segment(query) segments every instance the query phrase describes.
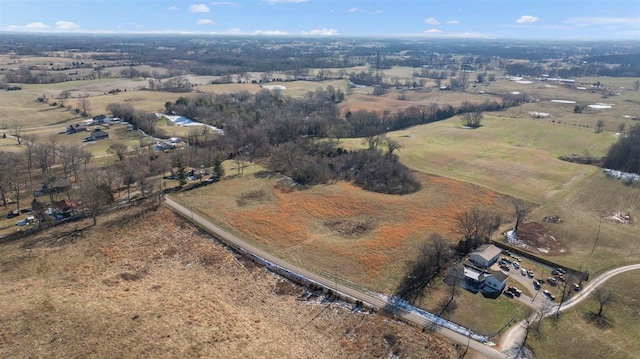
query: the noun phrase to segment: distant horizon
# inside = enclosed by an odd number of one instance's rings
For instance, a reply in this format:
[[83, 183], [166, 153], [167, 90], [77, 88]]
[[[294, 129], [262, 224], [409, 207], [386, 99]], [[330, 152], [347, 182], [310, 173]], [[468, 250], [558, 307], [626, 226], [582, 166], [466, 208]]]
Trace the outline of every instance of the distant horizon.
[[605, 2], [600, 0], [521, 0], [516, 3], [511, 0], [460, 0], [447, 2], [431, 0], [401, 0], [397, 1], [371, 0], [238, 0], [234, 1], [144, 0], [0, 0], [0, 34], [27, 34], [146, 35], [190, 35], [277, 36], [317, 38], [456, 39], [586, 41], [640, 41], [640, 0], [613, 0]]
[[389, 41], [393, 40], [404, 41], [448, 41], [446, 40], [485, 42], [512, 42], [533, 43], [537, 42], [560, 43], [585, 42], [588, 43], [636, 43], [636, 39], [609, 39], [565, 38], [550, 39], [542, 38], [480, 38], [458, 37], [453, 36], [427, 37], [416, 35], [346, 35], [320, 36], [297, 34], [276, 35], [258, 34], [236, 34], [214, 33], [186, 32], [82, 32], [39, 32], [17, 31], [0, 31], [0, 37], [7, 35], [46, 36], [89, 37], [111, 36], [116, 37], [120, 36], [157, 37], [167, 36], [184, 37], [239, 38], [276, 39], [303, 39], [327, 41], [344, 39], [345, 40], [374, 40]]

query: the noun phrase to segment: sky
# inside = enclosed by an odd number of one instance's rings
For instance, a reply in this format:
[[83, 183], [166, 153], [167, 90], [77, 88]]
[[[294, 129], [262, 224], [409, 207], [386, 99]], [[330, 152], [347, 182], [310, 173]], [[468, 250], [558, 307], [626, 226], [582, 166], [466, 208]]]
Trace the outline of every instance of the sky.
[[230, 1], [180, 0], [0, 0], [0, 32], [79, 33], [192, 33], [197, 34], [321, 36], [361, 36], [384, 37], [457, 38], [587, 40], [640, 40], [640, 0], [365, 0], [234, 0]]

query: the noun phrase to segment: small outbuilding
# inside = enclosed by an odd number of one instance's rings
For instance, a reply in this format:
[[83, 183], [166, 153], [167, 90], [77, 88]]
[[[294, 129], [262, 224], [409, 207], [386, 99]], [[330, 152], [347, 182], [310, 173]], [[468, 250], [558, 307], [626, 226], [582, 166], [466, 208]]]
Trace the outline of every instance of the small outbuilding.
[[91, 138], [94, 140], [98, 140], [105, 139], [109, 137], [109, 134], [106, 132], [102, 130], [97, 130], [91, 133]]
[[501, 249], [494, 245], [490, 244], [486, 244], [479, 247], [469, 255], [469, 260], [477, 266], [481, 268], [488, 268], [496, 262], [502, 252]]

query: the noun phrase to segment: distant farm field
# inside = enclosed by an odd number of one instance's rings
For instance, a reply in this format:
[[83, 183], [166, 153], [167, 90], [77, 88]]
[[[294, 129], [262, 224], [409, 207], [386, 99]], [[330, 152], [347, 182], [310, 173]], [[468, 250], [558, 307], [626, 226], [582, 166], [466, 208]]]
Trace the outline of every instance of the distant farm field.
[[[594, 156], [603, 156], [616, 138], [610, 133], [597, 134], [585, 129], [533, 120], [513, 119], [490, 116], [485, 116], [482, 127], [474, 130], [463, 128], [460, 117], [394, 132], [387, 134], [403, 146], [398, 152], [401, 161], [410, 167], [420, 172], [437, 174], [486, 187], [494, 191], [535, 202], [542, 203], [563, 190], [574, 181], [597, 171], [595, 167], [579, 165], [558, 160], [558, 156], [572, 153], [583, 154], [587, 152]], [[362, 147], [362, 139], [347, 139], [342, 142], [349, 147]]]

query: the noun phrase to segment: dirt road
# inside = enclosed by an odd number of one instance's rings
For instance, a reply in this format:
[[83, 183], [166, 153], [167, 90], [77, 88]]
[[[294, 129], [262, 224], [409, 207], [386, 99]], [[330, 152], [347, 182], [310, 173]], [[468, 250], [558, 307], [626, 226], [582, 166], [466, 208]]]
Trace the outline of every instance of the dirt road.
[[[640, 264], [634, 264], [613, 269], [603, 273], [594, 279], [579, 292], [580, 293], [561, 305], [560, 312], [570, 309], [585, 300], [592, 292], [603, 284], [609, 279], [614, 276], [628, 271], [640, 269]], [[525, 332], [523, 327], [524, 321], [521, 321], [508, 330], [501, 338], [500, 343], [500, 347], [504, 350], [515, 347], [521, 342]], [[556, 312], [558, 306], [554, 305], [545, 315], [545, 317], [552, 315]]]

